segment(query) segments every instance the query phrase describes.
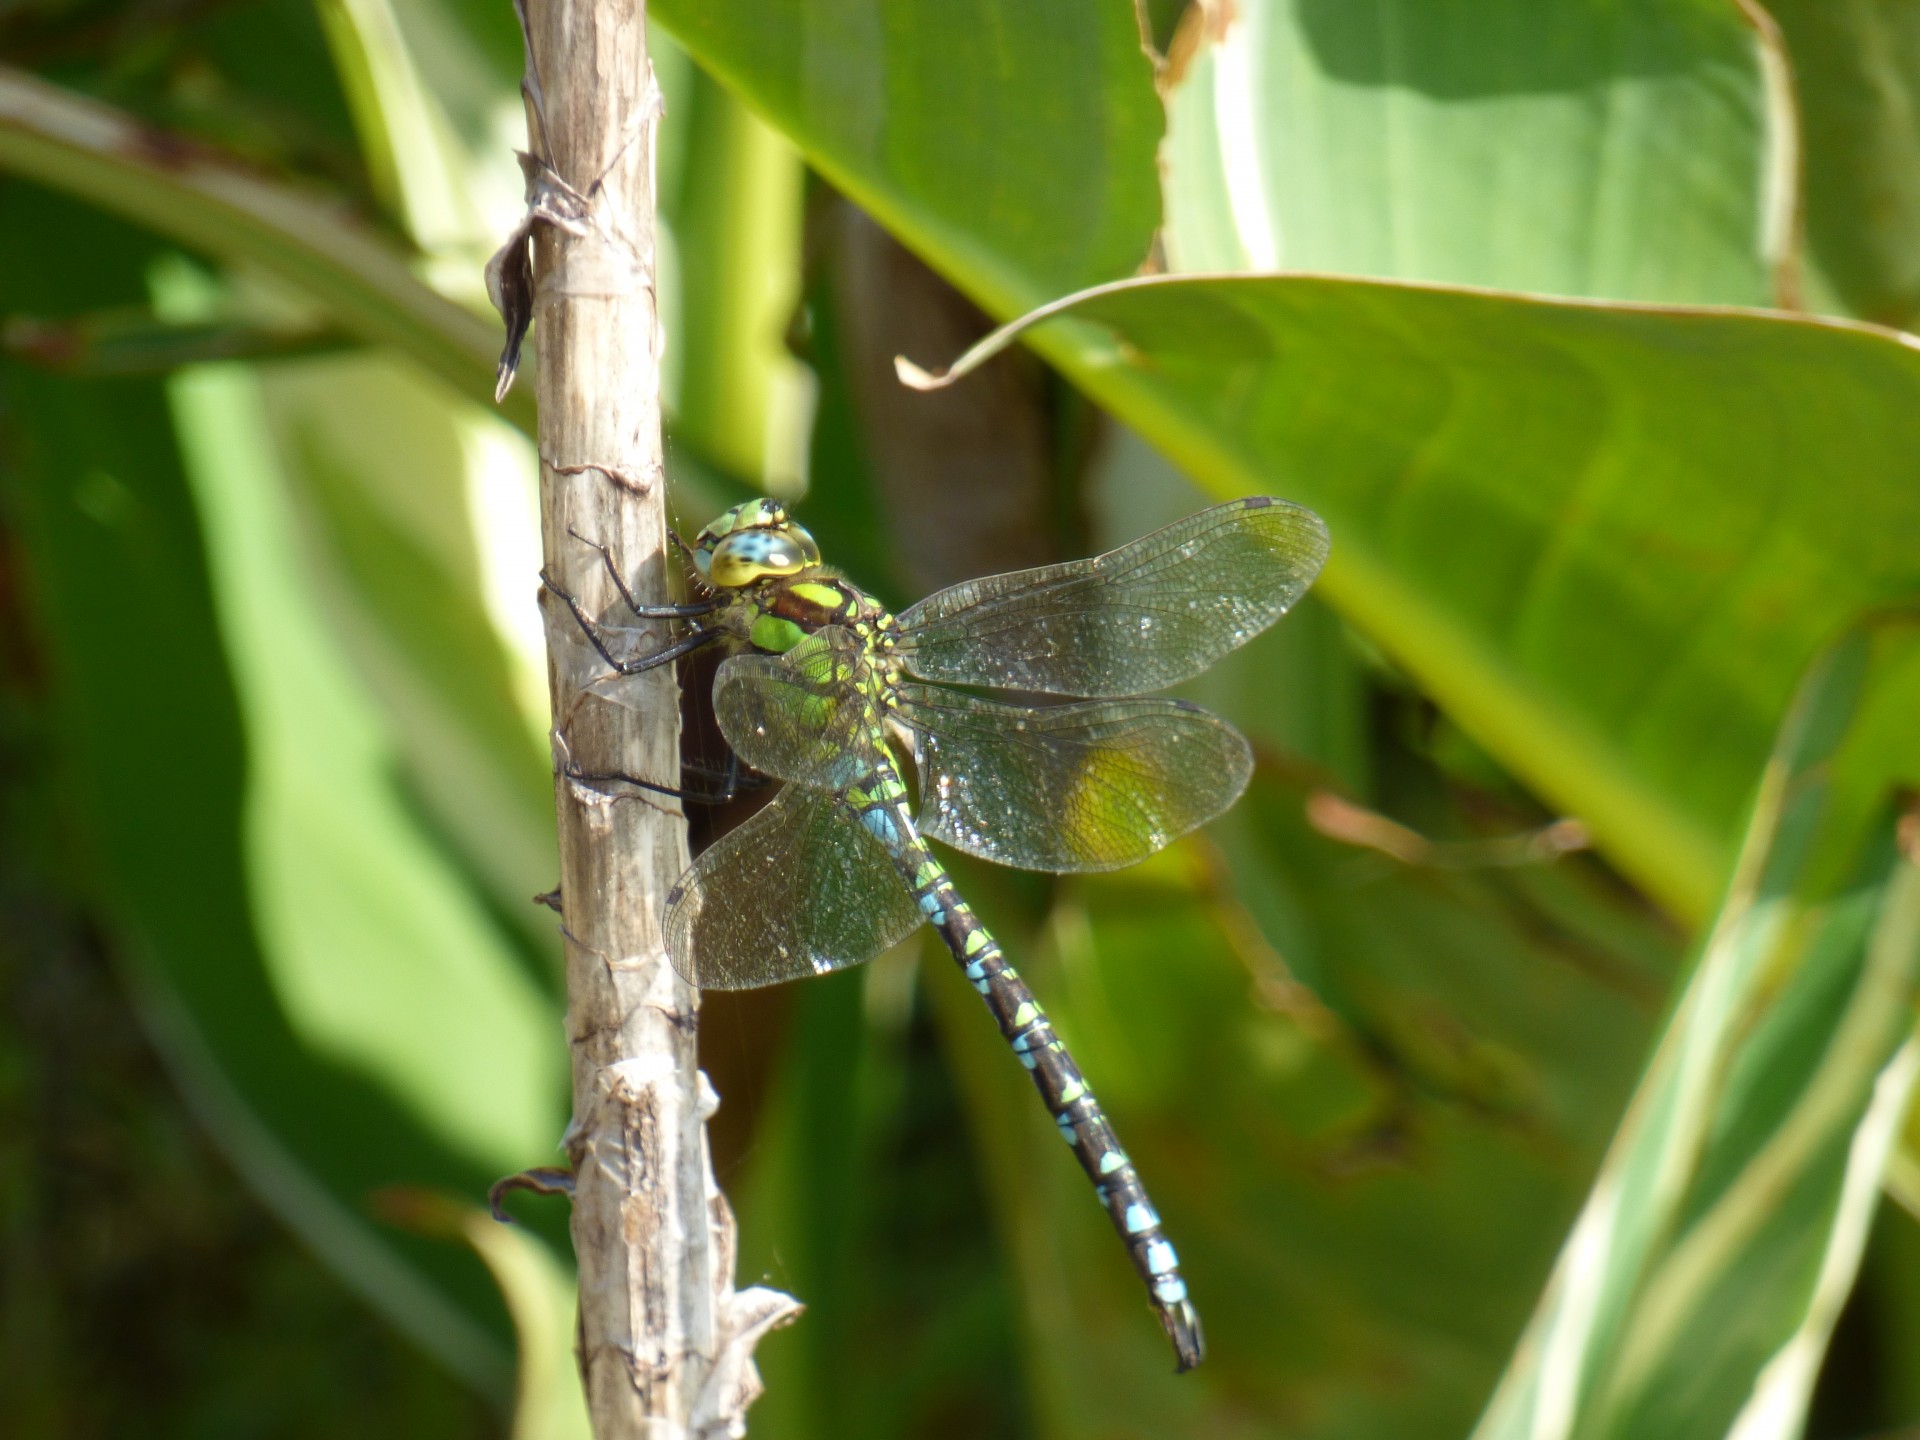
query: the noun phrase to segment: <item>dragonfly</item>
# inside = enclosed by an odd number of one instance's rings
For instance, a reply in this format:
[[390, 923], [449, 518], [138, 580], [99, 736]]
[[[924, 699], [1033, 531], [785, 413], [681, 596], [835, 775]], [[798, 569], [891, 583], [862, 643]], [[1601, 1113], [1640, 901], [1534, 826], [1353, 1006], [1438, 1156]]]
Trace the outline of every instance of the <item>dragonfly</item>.
[[[596, 545], [628, 609], [644, 621], [676, 621], [686, 632], [641, 656], [620, 655], [611, 631], [550, 582], [604, 662], [620, 675], [638, 674], [708, 644], [732, 651], [714, 673], [711, 708], [735, 762], [783, 784], [770, 803], [704, 851], [668, 894], [664, 921], [671, 964], [701, 990], [758, 988], [862, 964], [930, 924], [986, 1005], [1113, 1222], [1171, 1343], [1181, 1373], [1202, 1362], [1205, 1338], [1174, 1249], [1132, 1160], [1036, 996], [965, 900], [929, 841], [999, 864], [1053, 873], [1109, 871], [1138, 862], [1226, 810], [1248, 785], [1253, 763], [1248, 741], [1226, 720], [1183, 700], [1152, 695], [1195, 676], [1281, 618], [1313, 582], [1329, 551], [1328, 530], [1311, 510], [1276, 498], [1254, 497], [1211, 507], [1099, 557], [975, 579], [943, 589], [896, 615], [823, 561], [819, 545], [776, 499], [737, 504], [684, 543], [703, 593], [685, 605], [637, 604], [605, 547]], [[584, 776], [682, 796], [689, 792], [631, 776]]]

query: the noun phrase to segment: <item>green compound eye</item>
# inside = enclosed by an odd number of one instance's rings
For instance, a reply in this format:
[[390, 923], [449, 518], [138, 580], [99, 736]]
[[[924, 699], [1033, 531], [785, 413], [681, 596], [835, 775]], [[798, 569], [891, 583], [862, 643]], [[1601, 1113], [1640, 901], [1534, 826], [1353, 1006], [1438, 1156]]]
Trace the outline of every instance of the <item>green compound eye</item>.
[[784, 506], [777, 500], [763, 497], [733, 506], [702, 530], [696, 542], [708, 548], [730, 534], [741, 530], [778, 528], [786, 524], [788, 517]]
[[725, 588], [740, 588], [763, 578], [791, 576], [821, 563], [818, 545], [804, 527], [791, 520], [777, 501], [761, 500], [735, 507], [699, 533], [694, 546], [695, 564], [710, 584]]

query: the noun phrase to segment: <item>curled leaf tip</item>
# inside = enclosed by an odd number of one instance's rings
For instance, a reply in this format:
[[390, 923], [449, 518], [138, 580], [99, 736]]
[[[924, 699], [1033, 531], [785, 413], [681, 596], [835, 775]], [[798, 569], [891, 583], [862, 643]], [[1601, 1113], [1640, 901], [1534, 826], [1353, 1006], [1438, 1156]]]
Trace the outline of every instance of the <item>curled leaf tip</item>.
[[936, 373], [925, 370], [903, 355], [896, 355], [895, 360], [896, 373], [902, 385], [917, 391], [926, 392], [943, 388], [952, 383], [955, 377], [949, 369]]

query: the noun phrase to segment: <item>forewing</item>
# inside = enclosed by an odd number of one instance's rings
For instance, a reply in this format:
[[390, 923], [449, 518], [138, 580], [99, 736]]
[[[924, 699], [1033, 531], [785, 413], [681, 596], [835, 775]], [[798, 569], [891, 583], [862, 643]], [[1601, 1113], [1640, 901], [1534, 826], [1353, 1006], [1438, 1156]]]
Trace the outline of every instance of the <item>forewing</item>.
[[923, 920], [883, 845], [830, 793], [790, 784], [766, 807], [706, 850], [669, 894], [666, 918], [668, 952], [677, 972], [700, 989], [750, 989], [862, 964], [910, 935]]
[[1213, 507], [1097, 558], [981, 578], [940, 591], [902, 613], [898, 654], [912, 673], [927, 680], [1089, 697], [1118, 697], [1152, 692], [1193, 676], [1273, 623], [1297, 601], [1321, 570], [1330, 545], [1324, 524], [1309, 510], [1277, 499], [1253, 498]]
[[1021, 708], [929, 686], [902, 685], [898, 714], [914, 732], [921, 798], [920, 833], [982, 858], [1025, 869], [1055, 872], [1104, 871], [1135, 863], [1225, 810], [1243, 792], [1252, 771], [1252, 755], [1246, 740], [1226, 721], [1186, 702], [1153, 698]]
[[743, 762], [764, 773], [816, 788], [839, 791], [870, 776], [884, 750], [883, 730], [866, 688], [869, 669], [865, 650], [843, 629], [835, 627], [818, 632], [782, 656], [739, 655], [720, 666], [713, 685], [713, 711], [723, 735]]

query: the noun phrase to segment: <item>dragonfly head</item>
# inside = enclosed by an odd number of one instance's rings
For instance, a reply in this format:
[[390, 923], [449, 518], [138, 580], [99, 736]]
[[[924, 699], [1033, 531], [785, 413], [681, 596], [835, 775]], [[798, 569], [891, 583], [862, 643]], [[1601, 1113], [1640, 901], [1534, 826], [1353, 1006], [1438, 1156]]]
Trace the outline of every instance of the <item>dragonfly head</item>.
[[810, 533], [790, 517], [783, 504], [775, 500], [764, 498], [734, 506], [700, 531], [691, 548], [695, 566], [712, 586], [738, 589], [765, 578], [791, 576], [821, 564], [821, 551]]

